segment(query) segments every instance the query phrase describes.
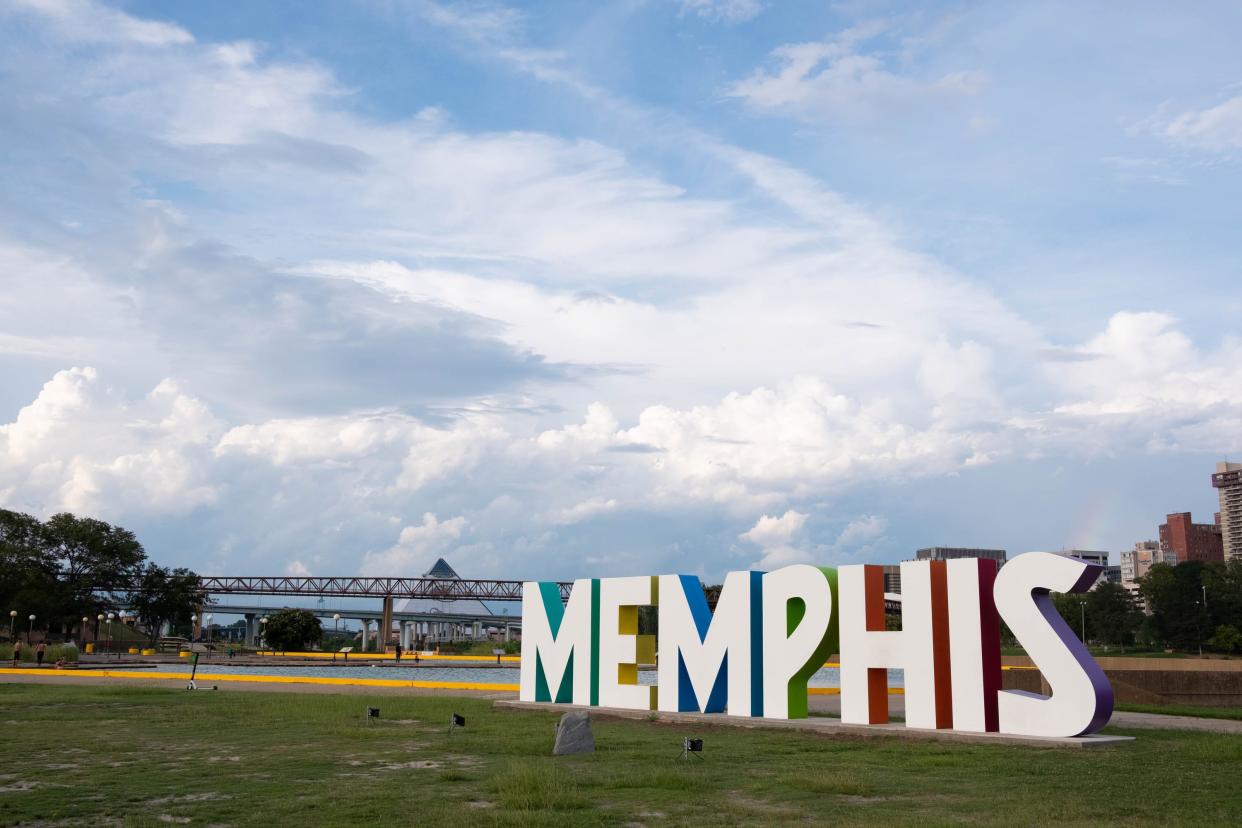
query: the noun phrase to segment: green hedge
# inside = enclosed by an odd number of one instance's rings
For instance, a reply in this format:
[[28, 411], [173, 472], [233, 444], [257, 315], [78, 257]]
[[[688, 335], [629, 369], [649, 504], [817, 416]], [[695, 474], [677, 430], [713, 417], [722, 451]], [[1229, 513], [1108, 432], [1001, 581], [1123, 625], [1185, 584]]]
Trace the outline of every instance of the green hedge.
[[[44, 664], [54, 664], [58, 659], [63, 659], [67, 662], [74, 662], [78, 660], [79, 651], [76, 646], [65, 644], [53, 644], [47, 646], [44, 660]], [[0, 666], [7, 666], [11, 664], [13, 656], [11, 643], [0, 644]], [[21, 653], [21, 661], [33, 663], [36, 659], [35, 654], [35, 648], [37, 644], [30, 645], [23, 643]]]

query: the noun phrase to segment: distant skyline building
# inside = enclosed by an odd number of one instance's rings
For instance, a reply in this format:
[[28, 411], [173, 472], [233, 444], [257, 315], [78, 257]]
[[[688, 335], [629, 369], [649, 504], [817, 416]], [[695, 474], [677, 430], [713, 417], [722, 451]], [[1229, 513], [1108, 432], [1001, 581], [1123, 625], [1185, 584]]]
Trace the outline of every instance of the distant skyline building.
[[1223, 560], [1242, 559], [1242, 463], [1233, 463], [1225, 461], [1216, 463], [1216, 471], [1212, 476], [1212, 486], [1218, 490], [1220, 510], [1216, 517], [1221, 531]]
[[883, 565], [883, 588], [885, 593], [901, 594], [901, 584], [900, 565]]
[[1149, 540], [1137, 542], [1132, 550], [1125, 550], [1120, 554], [1121, 585], [1134, 594], [1138, 592], [1138, 580], [1147, 574], [1152, 566], [1160, 562], [1174, 565], [1178, 562], [1175, 553], [1163, 551], [1159, 541]]
[[1001, 549], [962, 548], [954, 547], [930, 547], [916, 550], [916, 560], [931, 560], [935, 561], [965, 558], [978, 558], [995, 560], [1000, 566], [1006, 562], [1006, 551]]
[[1064, 550], [1054, 553], [1066, 557], [1073, 557], [1107, 568], [1109, 564], [1110, 553], [1106, 551], [1092, 550], [1084, 550], [1072, 549], [1070, 550]]
[[1177, 563], [1192, 561], [1212, 562], [1224, 560], [1221, 525], [1217, 524], [1206, 524], [1194, 523], [1189, 512], [1168, 514], [1165, 523], [1159, 527], [1160, 546], [1163, 552], [1175, 555]]

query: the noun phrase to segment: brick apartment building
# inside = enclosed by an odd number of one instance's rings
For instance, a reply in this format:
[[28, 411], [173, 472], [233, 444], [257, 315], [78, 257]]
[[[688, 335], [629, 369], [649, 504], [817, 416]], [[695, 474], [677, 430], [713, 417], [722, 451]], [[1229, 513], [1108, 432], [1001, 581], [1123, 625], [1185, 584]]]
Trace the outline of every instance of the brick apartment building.
[[1166, 522], [1159, 527], [1159, 535], [1160, 547], [1167, 557], [1170, 553], [1176, 556], [1177, 562], [1196, 561], [1208, 562], [1225, 560], [1221, 525], [1217, 524], [1201, 524], [1192, 522], [1191, 512], [1168, 514]]

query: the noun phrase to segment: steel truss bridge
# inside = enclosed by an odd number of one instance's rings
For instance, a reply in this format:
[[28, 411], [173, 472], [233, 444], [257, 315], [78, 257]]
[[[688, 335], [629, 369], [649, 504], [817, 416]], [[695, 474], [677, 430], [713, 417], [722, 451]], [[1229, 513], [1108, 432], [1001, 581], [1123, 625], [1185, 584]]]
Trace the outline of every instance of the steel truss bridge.
[[[332, 597], [362, 597], [406, 599], [522, 601], [523, 580], [453, 580], [429, 578], [302, 577], [239, 577], [199, 576], [202, 591], [211, 594], [233, 594]], [[572, 582], [560, 582], [561, 599], [568, 600]]]

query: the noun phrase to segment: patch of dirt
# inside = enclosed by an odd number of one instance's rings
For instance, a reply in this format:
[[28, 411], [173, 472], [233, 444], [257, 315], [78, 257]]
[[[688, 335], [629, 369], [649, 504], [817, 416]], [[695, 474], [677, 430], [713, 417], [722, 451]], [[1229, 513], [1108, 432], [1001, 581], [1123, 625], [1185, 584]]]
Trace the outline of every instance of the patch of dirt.
[[729, 801], [732, 806], [749, 810], [755, 813], [771, 816], [793, 817], [801, 814], [797, 809], [744, 795], [737, 791], [732, 791], [729, 796]]
[[495, 807], [495, 802], [477, 800], [475, 801], [469, 801], [465, 803], [466, 807], [474, 810], [489, 809]]
[[444, 760], [454, 763], [461, 768], [476, 768], [482, 765], [482, 761], [477, 756], [457, 755], [447, 755]]
[[429, 760], [417, 760], [403, 763], [395, 763], [379, 765], [376, 769], [384, 771], [393, 770], [416, 769], [434, 769], [442, 767], [442, 763]]
[[32, 790], [40, 785], [39, 781], [29, 780], [19, 780], [6, 786], [0, 787], [0, 793], [17, 792], [23, 792]]
[[241, 761], [240, 756], [233, 755], [235, 756], [213, 756], [206, 759], [210, 763], [224, 762], [237, 763]]
[[155, 818], [160, 822], [176, 824], [187, 824], [192, 821], [190, 817], [182, 817], [166, 814], [160, 814]]
[[172, 804], [226, 800], [233, 798], [232, 796], [213, 792], [204, 792], [206, 793], [190, 794], [162, 797], [147, 801], [146, 805], [153, 806]]
[[836, 801], [846, 804], [855, 804], [860, 805], [873, 804], [898, 799], [895, 797], [873, 796], [853, 795], [837, 795]]

